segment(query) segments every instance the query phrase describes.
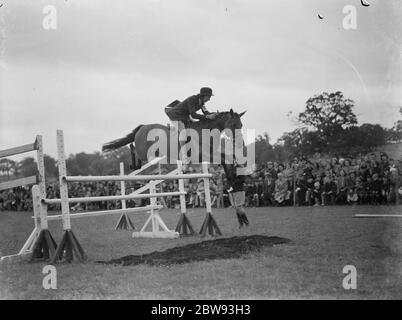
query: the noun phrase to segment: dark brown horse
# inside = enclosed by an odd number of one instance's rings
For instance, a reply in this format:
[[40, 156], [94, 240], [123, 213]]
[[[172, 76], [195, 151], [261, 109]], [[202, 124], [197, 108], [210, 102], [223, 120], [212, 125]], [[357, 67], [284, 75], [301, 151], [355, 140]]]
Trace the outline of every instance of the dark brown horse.
[[[153, 132], [163, 133], [167, 137], [166, 144], [159, 152], [156, 156], [166, 156], [166, 158], [174, 161], [178, 159], [178, 153], [171, 156], [171, 131], [169, 131], [174, 129], [160, 124], [144, 124], [138, 126], [130, 133], [124, 137], [105, 143], [102, 148], [102, 151], [108, 151], [116, 149], [129, 144], [132, 152], [133, 162], [134, 168], [139, 168], [142, 164], [151, 160], [149, 157], [149, 151], [155, 143], [155, 139], [149, 139]], [[185, 129], [193, 129], [198, 134], [198, 138], [202, 136], [202, 129], [207, 129], [211, 130], [216, 129], [221, 133], [228, 130], [232, 133], [232, 137], [236, 137], [235, 132], [242, 128], [241, 118], [245, 112], [239, 114], [231, 110], [227, 112], [216, 112], [216, 119], [208, 119], [190, 123]], [[206, 161], [213, 162], [212, 156], [218, 147], [222, 145], [222, 141], [215, 140], [209, 141], [210, 150], [208, 159], [207, 160], [200, 150], [203, 150], [202, 146], [204, 142], [201, 138], [194, 142], [192, 136], [189, 142], [197, 144], [199, 152], [198, 157], [199, 161]], [[233, 138], [233, 145], [238, 144]], [[179, 146], [179, 141], [174, 142]], [[243, 147], [243, 140], [240, 145]]]

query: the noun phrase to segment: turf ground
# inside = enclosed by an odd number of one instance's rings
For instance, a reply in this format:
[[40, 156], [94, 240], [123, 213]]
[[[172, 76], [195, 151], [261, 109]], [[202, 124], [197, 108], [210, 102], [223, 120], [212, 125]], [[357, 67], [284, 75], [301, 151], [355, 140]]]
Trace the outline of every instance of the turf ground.
[[[96, 260], [107, 260], [129, 255], [139, 255], [211, 239], [191, 237], [170, 240], [162, 239], [132, 239], [130, 231], [113, 231], [118, 216], [109, 216], [72, 220], [73, 231], [90, 257], [86, 264], [75, 263], [57, 265], [58, 290], [43, 290], [42, 285], [44, 263], [8, 263], [0, 265], [0, 299], [222, 299], [311, 299], [402, 299], [402, 218], [357, 219], [352, 216], [357, 213], [380, 214], [400, 213], [401, 207], [372, 206], [334, 207], [267, 208], [246, 208], [251, 225], [246, 231], [239, 231], [234, 212], [230, 209], [214, 209], [215, 218], [225, 237], [252, 235], [274, 236], [290, 239], [289, 243], [266, 247], [238, 258], [209, 260], [164, 266], [151, 266], [143, 264], [134, 266], [99, 265]], [[32, 230], [31, 212], [0, 212], [0, 252], [4, 255], [16, 253]], [[345, 290], [341, 283], [345, 276], [342, 272], [344, 265], [354, 265], [357, 270], [357, 290]], [[205, 214], [202, 209], [195, 209], [187, 214], [195, 229], [199, 230]], [[174, 228], [178, 219], [177, 210], [164, 210], [160, 214], [168, 226]], [[58, 243], [61, 236], [61, 225], [57, 222], [50, 222], [50, 230]], [[132, 218], [136, 227], [141, 227], [147, 215], [136, 215]]]

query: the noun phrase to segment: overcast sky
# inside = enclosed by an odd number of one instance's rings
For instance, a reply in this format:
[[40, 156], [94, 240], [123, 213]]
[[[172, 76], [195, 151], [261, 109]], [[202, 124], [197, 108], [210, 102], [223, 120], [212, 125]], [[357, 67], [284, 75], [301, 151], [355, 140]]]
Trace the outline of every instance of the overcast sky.
[[[304, 109], [305, 101], [314, 94], [339, 90], [355, 101], [355, 110], [360, 122], [379, 123], [389, 128], [397, 118], [401, 99], [401, 5], [399, 0], [370, 1], [371, 7], [362, 7], [359, 0], [305, 0], [301, 1], [291, 0], [132, 0], [128, 1], [50, 0], [43, 1], [13, 0], [0, 0], [3, 5], [0, 9], [0, 149], [31, 142], [36, 134], [43, 134], [46, 153], [56, 157], [56, 129], [64, 129], [67, 153], [99, 151], [104, 142], [123, 136], [142, 123], [168, 123], [163, 107], [175, 99], [181, 100], [195, 93], [203, 86], [211, 86], [216, 96], [206, 105], [210, 111], [233, 108], [238, 112], [248, 110], [243, 119], [244, 126], [260, 133], [267, 131], [274, 143], [283, 132], [295, 129], [286, 115], [290, 110], [296, 114]], [[342, 25], [344, 5], [353, 4], [357, 9], [357, 30], [345, 30]], [[45, 5], [54, 5], [57, 10], [57, 30], [45, 30], [41, 23], [45, 16], [42, 12]], [[325, 19], [319, 20], [317, 14], [323, 15]]]

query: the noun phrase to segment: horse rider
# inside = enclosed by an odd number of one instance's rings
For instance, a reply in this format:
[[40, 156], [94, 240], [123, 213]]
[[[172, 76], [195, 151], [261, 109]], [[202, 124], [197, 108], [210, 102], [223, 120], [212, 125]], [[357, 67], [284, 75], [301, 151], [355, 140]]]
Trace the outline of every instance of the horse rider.
[[[210, 119], [212, 120], [216, 118], [216, 113], [212, 113], [207, 110], [204, 104], [209, 101], [213, 95], [212, 89], [208, 87], [201, 87], [199, 94], [193, 95], [181, 102], [176, 100], [170, 104], [165, 108], [165, 112], [178, 132], [178, 134], [184, 130], [188, 127], [190, 122], [192, 121]], [[181, 152], [182, 160], [184, 164], [188, 164], [188, 160], [187, 155], [184, 151], [182, 147], [185, 145], [186, 141], [179, 140], [180, 148]], [[197, 113], [198, 109], [202, 111], [202, 114]]]

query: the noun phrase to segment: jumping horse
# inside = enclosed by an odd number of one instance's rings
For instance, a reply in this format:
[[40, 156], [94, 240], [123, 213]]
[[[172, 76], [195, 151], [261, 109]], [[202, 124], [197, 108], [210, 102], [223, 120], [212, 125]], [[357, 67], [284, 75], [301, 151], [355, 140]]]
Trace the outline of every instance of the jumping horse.
[[[166, 135], [167, 139], [166, 154], [159, 154], [156, 156], [165, 156], [169, 159], [173, 159], [170, 155], [170, 144], [172, 143], [170, 140], [170, 130], [175, 130], [171, 127], [156, 123], [152, 124], [142, 124], [138, 126], [129, 134], [121, 138], [105, 143], [102, 147], [102, 151], [110, 151], [124, 146], [130, 143], [130, 147], [132, 156], [132, 169], [140, 168], [143, 164], [148, 162], [152, 159], [148, 159], [148, 150], [155, 142], [148, 139], [150, 132], [155, 129], [162, 130]], [[186, 129], [194, 129], [200, 138], [202, 135], [202, 129], [207, 129], [211, 130], [216, 129], [221, 133], [228, 130], [232, 133], [232, 137], [236, 137], [235, 131], [242, 128], [241, 117], [244, 115], [245, 111], [239, 114], [230, 109], [230, 111], [220, 112], [216, 112], [216, 119], [208, 119], [191, 122], [186, 127]], [[221, 142], [213, 140], [210, 146], [211, 149], [210, 156], [212, 156], [217, 147], [216, 143], [221, 143]], [[202, 150], [202, 143], [206, 143], [199, 138], [198, 145], [198, 150]], [[201, 152], [199, 152], [199, 159], [205, 160], [202, 156]], [[174, 155], [175, 159], [173, 160], [178, 160], [178, 156]], [[236, 145], [236, 141], [233, 140], [233, 144]], [[179, 142], [176, 140], [177, 145], [179, 146]], [[212, 162], [211, 157], [208, 161]]]

